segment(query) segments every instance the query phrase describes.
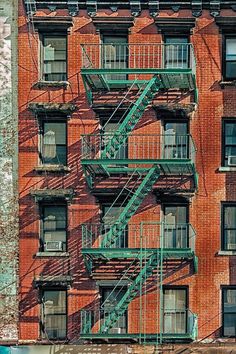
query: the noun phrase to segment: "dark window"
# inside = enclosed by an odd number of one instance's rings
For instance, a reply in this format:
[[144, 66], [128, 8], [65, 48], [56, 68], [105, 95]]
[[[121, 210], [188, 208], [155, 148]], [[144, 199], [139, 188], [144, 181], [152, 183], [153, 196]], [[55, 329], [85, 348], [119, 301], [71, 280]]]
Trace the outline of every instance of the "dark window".
[[230, 287], [228, 288], [224, 288], [222, 289], [223, 311], [222, 331], [223, 336], [232, 337], [236, 337], [236, 288]]
[[[102, 287], [100, 290], [101, 296], [101, 300], [102, 316], [105, 320], [106, 317], [109, 317], [109, 315], [125, 294], [127, 290], [126, 288], [117, 288], [115, 289], [111, 287]], [[109, 331], [109, 333], [119, 334], [120, 333], [126, 333], [127, 331], [127, 311], [125, 311], [125, 312], [122, 316], [121, 315], [117, 321]]]
[[233, 204], [223, 204], [222, 207], [222, 242], [223, 250], [236, 250], [236, 202], [235, 204], [231, 203]]
[[187, 332], [187, 289], [163, 289], [164, 295], [164, 333], [176, 333], [183, 334]]
[[41, 208], [41, 249], [44, 251], [50, 251], [54, 252], [59, 251], [66, 251], [67, 245], [67, 209], [66, 205], [42, 205]]
[[42, 122], [42, 130], [41, 153], [41, 160], [43, 164], [63, 165], [67, 165], [67, 124], [64, 122]]
[[190, 49], [188, 37], [167, 36], [166, 35], [164, 39], [165, 41], [165, 67], [168, 68], [178, 68], [183, 69], [188, 68], [189, 55], [190, 55], [189, 51]]
[[[128, 67], [128, 35], [114, 36], [103, 34], [102, 39], [103, 44], [102, 49], [102, 55], [103, 67], [106, 69], [124, 69]], [[119, 81], [128, 79], [126, 74], [110, 74], [106, 76], [108, 80], [119, 80]], [[112, 83], [113, 87], [122, 87], [125, 85], [121, 83]]]
[[188, 205], [164, 205], [163, 211], [164, 215], [164, 240], [163, 240], [165, 248], [187, 248], [189, 245], [189, 235], [188, 212]]
[[41, 70], [42, 74], [42, 79], [46, 81], [63, 81], [67, 80], [67, 37], [64, 35], [53, 36], [51, 35], [42, 35], [42, 66]]
[[164, 125], [164, 131], [163, 154], [163, 158], [168, 159], [183, 158], [181, 159], [188, 158], [189, 154], [189, 142], [188, 127], [188, 123], [186, 122], [165, 122]]
[[[120, 215], [124, 210], [125, 206], [119, 206], [103, 205], [102, 208], [102, 221], [105, 227], [103, 231], [105, 235], [116, 222]], [[126, 227], [122, 232], [122, 234], [116, 239], [115, 243], [112, 244], [112, 247], [117, 248], [122, 248], [127, 247], [128, 243], [128, 227]]]
[[222, 162], [223, 166], [236, 165], [236, 120], [224, 120], [223, 123], [223, 134], [222, 155]]
[[225, 78], [228, 79], [236, 79], [236, 37], [230, 37], [226, 36], [225, 39], [225, 57], [224, 55], [225, 63]]
[[42, 290], [41, 307], [42, 320], [41, 321], [42, 325], [41, 327], [42, 337], [48, 339], [65, 339], [67, 335], [67, 294], [66, 290], [53, 290], [49, 289], [45, 290]]

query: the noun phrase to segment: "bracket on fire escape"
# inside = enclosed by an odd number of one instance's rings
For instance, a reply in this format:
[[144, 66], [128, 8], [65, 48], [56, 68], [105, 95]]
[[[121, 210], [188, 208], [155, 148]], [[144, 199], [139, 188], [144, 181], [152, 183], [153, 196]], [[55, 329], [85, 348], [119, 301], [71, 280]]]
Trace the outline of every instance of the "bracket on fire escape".
[[212, 17], [216, 17], [220, 15], [220, 0], [211, 0], [210, 3], [210, 13]]
[[192, 14], [194, 17], [198, 17], [201, 16], [202, 12], [202, 0], [192, 0]]
[[68, 10], [70, 15], [72, 16], [76, 16], [78, 14], [79, 8], [78, 0], [68, 0]]
[[157, 17], [159, 13], [159, 0], [149, 0], [148, 4], [149, 6], [149, 12], [152, 17]]
[[33, 16], [36, 12], [37, 8], [36, 7], [36, 1], [34, 0], [25, 0], [25, 3], [27, 16]]
[[87, 11], [89, 16], [92, 17], [96, 16], [97, 10], [97, 0], [88, 0], [86, 1]]
[[130, 2], [131, 14], [135, 17], [139, 16], [139, 15], [141, 11], [141, 1], [139, 0], [130, 0]]

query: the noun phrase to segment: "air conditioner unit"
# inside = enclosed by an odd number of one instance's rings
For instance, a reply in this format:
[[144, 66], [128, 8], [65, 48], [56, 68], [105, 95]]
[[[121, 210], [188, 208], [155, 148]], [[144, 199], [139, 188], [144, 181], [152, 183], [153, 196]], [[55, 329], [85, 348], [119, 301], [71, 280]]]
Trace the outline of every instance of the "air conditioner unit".
[[109, 333], [116, 334], [121, 334], [122, 332], [122, 328], [120, 327], [114, 328], [116, 327], [112, 328], [111, 328], [109, 332]]
[[228, 156], [228, 166], [236, 166], [236, 156], [230, 155], [232, 156]]
[[45, 244], [45, 251], [62, 251], [63, 249], [63, 243], [60, 241], [46, 241]]
[[234, 243], [228, 243], [227, 245], [227, 249], [230, 250], [236, 250], [236, 244]]

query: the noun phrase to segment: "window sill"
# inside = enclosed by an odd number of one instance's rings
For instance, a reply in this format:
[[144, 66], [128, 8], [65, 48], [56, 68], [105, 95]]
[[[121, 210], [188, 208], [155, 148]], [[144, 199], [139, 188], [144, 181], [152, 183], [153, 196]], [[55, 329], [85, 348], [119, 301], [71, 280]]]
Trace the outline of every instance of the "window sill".
[[60, 89], [62, 88], [67, 89], [69, 85], [69, 82], [67, 81], [47, 81], [41, 80], [33, 84], [33, 88], [36, 89], [42, 89], [53, 88]]
[[220, 251], [216, 254], [219, 256], [235, 256], [236, 254], [236, 249], [235, 251], [231, 251], [227, 250], [229, 251]]
[[68, 257], [71, 255], [67, 252], [48, 252], [44, 251], [46, 252], [37, 252], [35, 256], [38, 257]]
[[236, 167], [224, 166], [226, 167], [221, 166], [223, 167], [219, 167], [218, 171], [221, 172], [236, 172]]
[[62, 165], [52, 165], [47, 164], [43, 165], [37, 166], [34, 168], [36, 172], [40, 173], [43, 172], [62, 173], [66, 173], [70, 172], [70, 168], [66, 166]]
[[227, 81], [220, 81], [219, 84], [221, 88], [225, 88], [225, 86], [228, 87], [226, 86], [236, 87], [236, 80], [231, 80]]

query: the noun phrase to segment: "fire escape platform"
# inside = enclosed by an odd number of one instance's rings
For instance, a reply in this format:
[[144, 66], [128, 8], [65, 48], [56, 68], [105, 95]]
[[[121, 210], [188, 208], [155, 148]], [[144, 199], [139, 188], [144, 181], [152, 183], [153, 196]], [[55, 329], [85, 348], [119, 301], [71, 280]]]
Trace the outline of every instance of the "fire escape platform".
[[164, 333], [160, 334], [156, 333], [151, 334], [135, 333], [125, 333], [121, 334], [121, 333], [117, 334], [113, 333], [90, 333], [88, 334], [81, 334], [80, 337], [81, 339], [92, 340], [96, 340], [94, 341], [101, 340], [107, 341], [112, 340], [126, 340], [130, 342], [137, 342], [145, 340], [146, 342], [150, 342], [158, 343], [160, 339], [161, 336], [162, 338], [162, 342], [169, 342], [167, 343], [174, 342], [190, 342], [194, 340], [194, 335], [191, 333], [182, 333], [184, 334], [178, 333], [168, 333], [164, 334]]

